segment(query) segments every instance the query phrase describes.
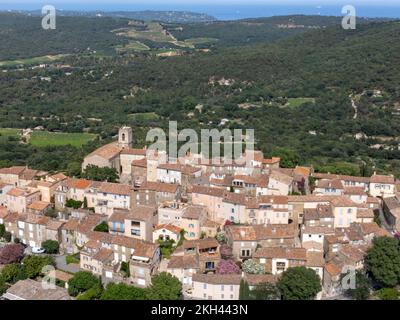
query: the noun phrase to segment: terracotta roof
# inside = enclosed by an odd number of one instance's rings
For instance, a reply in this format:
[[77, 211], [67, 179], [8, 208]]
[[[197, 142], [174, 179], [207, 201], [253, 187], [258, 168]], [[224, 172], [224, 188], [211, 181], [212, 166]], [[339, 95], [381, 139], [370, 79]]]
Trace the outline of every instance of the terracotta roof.
[[201, 169], [188, 165], [184, 165], [177, 163], [163, 163], [165, 164], [160, 164], [157, 169], [161, 169], [174, 171], [178, 171], [182, 173], [187, 175], [191, 175], [197, 172], [201, 171]]
[[62, 227], [63, 230], [77, 231], [78, 230], [79, 220], [74, 218], [72, 218], [68, 220]]
[[114, 142], [112, 142], [97, 149], [85, 157], [87, 158], [93, 156], [97, 156], [101, 157], [105, 159], [111, 159], [115, 157], [120, 154], [122, 148], [118, 147], [116, 143]]
[[375, 174], [371, 176], [370, 181], [372, 183], [393, 184], [395, 183], [394, 177], [390, 175], [377, 175]]
[[211, 284], [222, 285], [240, 285], [241, 279], [241, 275], [237, 274], [224, 275], [218, 274], [199, 274], [195, 273], [197, 274], [193, 274], [192, 279], [193, 282], [198, 282]]
[[341, 267], [336, 264], [332, 262], [328, 262], [330, 263], [325, 264], [325, 270], [332, 276], [336, 276], [340, 274], [342, 269]]
[[113, 213], [112, 214], [109, 218], [108, 220], [111, 222], [117, 222], [124, 223], [124, 222], [126, 218], [129, 214], [129, 210], [122, 210], [114, 209]]
[[9, 288], [4, 296], [8, 299], [37, 300], [71, 300], [67, 290], [63, 288], [57, 287], [51, 290], [45, 289], [42, 286], [42, 282], [29, 279], [21, 280], [16, 283]]
[[274, 164], [280, 162], [280, 158], [278, 157], [273, 157], [270, 159], [262, 159], [262, 163], [265, 164]]
[[163, 224], [155, 226], [154, 230], [158, 230], [165, 229], [170, 231], [176, 234], [180, 234], [180, 233], [182, 229], [180, 227], [170, 224]]
[[50, 178], [56, 181], [61, 181], [66, 179], [68, 177], [64, 174], [62, 173], [59, 173], [52, 175], [48, 178]]
[[362, 187], [345, 187], [344, 195], [367, 195], [364, 188]]
[[202, 206], [191, 205], [187, 207], [186, 207], [182, 216], [183, 219], [201, 219], [199, 218], [204, 217], [207, 215], [207, 211], [206, 207]]
[[128, 148], [127, 148], [126, 149], [122, 149], [121, 154], [137, 155], [146, 156], [147, 150], [145, 149]]
[[320, 252], [316, 251], [307, 251], [306, 256], [306, 265], [310, 267], [322, 267], [325, 265], [325, 261], [323, 252], [321, 250]]
[[225, 190], [219, 188], [215, 188], [206, 186], [196, 185], [194, 185], [190, 188], [188, 188], [188, 192], [191, 193], [196, 193], [210, 196], [222, 198], [226, 192]]
[[127, 219], [131, 219], [136, 220], [146, 221], [153, 218], [154, 214], [158, 211], [157, 210], [155, 207], [147, 206], [136, 206], [131, 209], [129, 214], [127, 217]]
[[124, 195], [130, 195], [133, 190], [131, 186], [127, 184], [113, 183], [103, 182], [98, 189], [98, 192], [103, 193], [111, 194]]
[[371, 178], [367, 177], [352, 176], [346, 175], [328, 174], [326, 173], [314, 173], [313, 176], [320, 179], [339, 179], [343, 181], [350, 181], [362, 183], [369, 183]]
[[343, 196], [338, 196], [336, 197], [335, 197], [330, 201], [333, 206], [336, 207], [357, 207], [357, 204], [352, 201], [352, 200], [347, 197]]
[[7, 192], [7, 195], [15, 197], [29, 196], [35, 193], [36, 193], [40, 192], [37, 190], [33, 190], [18, 188], [13, 188]]
[[147, 161], [144, 157], [144, 159], [136, 160], [134, 160], [131, 162], [131, 166], [141, 167], [143, 168], [147, 168]]
[[83, 179], [69, 178], [63, 182], [63, 185], [68, 188], [83, 189], [85, 189], [91, 186], [93, 182], [93, 181]]
[[27, 208], [33, 210], [38, 211], [42, 211], [51, 206], [51, 203], [43, 201], [35, 201], [33, 202], [27, 206]]
[[182, 246], [186, 249], [191, 248], [198, 248], [199, 250], [203, 249], [219, 247], [219, 244], [216, 239], [212, 238], [203, 238], [205, 239], [191, 240], [186, 240], [184, 241]]
[[58, 230], [63, 226], [64, 222], [58, 220], [54, 220], [52, 219], [47, 222], [46, 228], [50, 230]]
[[372, 234], [372, 233], [376, 235], [374, 236], [391, 236], [391, 235], [388, 231], [383, 228], [379, 227], [375, 222], [370, 222], [372, 223], [361, 223], [359, 224], [362, 231], [365, 235]]
[[146, 181], [142, 183], [140, 187], [140, 190], [150, 190], [158, 192], [172, 193], [176, 193], [178, 188], [178, 184], [174, 184], [155, 182]]
[[199, 269], [199, 265], [198, 256], [196, 255], [184, 255], [176, 256], [172, 255], [169, 261], [167, 268], [170, 269]]
[[12, 166], [14, 167], [2, 168], [0, 170], [0, 174], [21, 175], [20, 174], [27, 168], [24, 166]]
[[295, 260], [306, 260], [306, 249], [302, 248], [294, 248], [272, 247], [263, 247], [265, 248], [261, 248], [257, 249], [253, 255], [253, 257], [258, 258], [284, 259]]
[[320, 179], [322, 180], [318, 180], [316, 184], [317, 184], [316, 188], [331, 188], [340, 189], [344, 189], [342, 182], [338, 179], [328, 180], [330, 179]]
[[295, 174], [304, 176], [305, 177], [309, 177], [311, 173], [312, 168], [308, 167], [296, 166], [295, 170], [294, 171]]
[[357, 212], [357, 218], [374, 218], [374, 213], [372, 209], [358, 209]]
[[332, 228], [321, 226], [303, 226], [302, 231], [303, 233], [310, 234], [334, 234], [334, 228]]
[[72, 278], [73, 278], [73, 275], [63, 271], [59, 270], [55, 270], [55, 278], [62, 281], [67, 282]]
[[17, 213], [15, 212], [11, 212], [13, 213], [10, 213], [4, 217], [4, 222], [10, 223], [14, 223], [17, 222], [20, 217], [21, 216]]
[[288, 201], [291, 202], [320, 202], [322, 203], [329, 202], [336, 196], [328, 195], [289, 195], [288, 197]]
[[287, 205], [288, 203], [288, 197], [286, 196], [280, 196], [276, 195], [278, 196], [260, 196], [259, 198], [259, 202], [260, 204], [265, 203], [272, 204]]
[[278, 224], [274, 225], [263, 225], [241, 226], [234, 226], [236, 225], [228, 226], [227, 229], [231, 234], [234, 241], [255, 241], [269, 239], [277, 239], [288, 238], [290, 239], [295, 237], [296, 233], [294, 225], [290, 224]]
[[246, 195], [241, 193], [226, 192], [224, 195], [223, 201], [226, 202], [235, 204], [246, 205]]
[[289, 185], [293, 182], [293, 178], [292, 177], [288, 175], [283, 173], [276, 170], [272, 170], [272, 171], [269, 177], [271, 180], [271, 178], [283, 183]]
[[105, 248], [102, 248], [91, 258], [98, 261], [104, 262], [112, 258], [113, 256], [113, 251], [109, 249]]

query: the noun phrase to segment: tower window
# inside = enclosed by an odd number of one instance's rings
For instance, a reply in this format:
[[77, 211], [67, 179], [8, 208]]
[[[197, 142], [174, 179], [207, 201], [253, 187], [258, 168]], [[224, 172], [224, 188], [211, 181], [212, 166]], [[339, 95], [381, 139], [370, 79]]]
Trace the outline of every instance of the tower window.
[[122, 133], [122, 141], [125, 141], [125, 133]]

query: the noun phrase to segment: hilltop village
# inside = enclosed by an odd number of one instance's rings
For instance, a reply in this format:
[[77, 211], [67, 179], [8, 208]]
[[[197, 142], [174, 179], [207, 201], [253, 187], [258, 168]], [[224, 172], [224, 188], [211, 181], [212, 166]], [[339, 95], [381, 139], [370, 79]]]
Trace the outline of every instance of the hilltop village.
[[[163, 272], [173, 275], [182, 283], [182, 294], [185, 299], [197, 299], [238, 300], [241, 283], [246, 282], [251, 290], [261, 284], [277, 282], [282, 273], [290, 267], [301, 266], [314, 270], [320, 279], [321, 290], [315, 298], [322, 299], [341, 294], [341, 276], [349, 266], [357, 270], [363, 269], [365, 254], [375, 237], [394, 237], [400, 229], [400, 184], [393, 176], [374, 174], [370, 177], [359, 177], [314, 172], [313, 167], [280, 168], [280, 158], [265, 159], [261, 151], [245, 151], [242, 158], [251, 160], [242, 165], [207, 162], [199, 164], [199, 155], [189, 154], [178, 163], [168, 163], [166, 154], [160, 152], [151, 157], [146, 157], [146, 149], [132, 149], [132, 128], [124, 127], [119, 130], [118, 141], [105, 145], [85, 157], [82, 169], [92, 166], [114, 168], [118, 172], [120, 183], [93, 181], [68, 177], [62, 173], [43, 172], [24, 167], [0, 168], [0, 222], [10, 236], [10, 241], [21, 242], [29, 248], [41, 247], [43, 242], [50, 240], [58, 242], [61, 256], [75, 256], [80, 270], [88, 271], [101, 278], [103, 284], [115, 282], [145, 288], [151, 285], [152, 277]], [[19, 287], [23, 292], [23, 283], [18, 282]], [[223, 272], [231, 266], [232, 272]], [[67, 279], [72, 276], [65, 273]]]

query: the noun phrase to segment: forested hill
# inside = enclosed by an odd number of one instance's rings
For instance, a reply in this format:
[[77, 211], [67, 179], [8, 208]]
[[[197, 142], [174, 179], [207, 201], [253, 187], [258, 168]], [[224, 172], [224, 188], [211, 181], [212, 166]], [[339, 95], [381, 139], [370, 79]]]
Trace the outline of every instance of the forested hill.
[[[150, 127], [167, 127], [168, 120], [177, 120], [180, 128], [254, 128], [257, 145], [268, 156], [275, 155], [282, 156], [282, 165], [312, 164], [319, 170], [352, 174], [369, 174], [371, 170], [394, 173], [400, 177], [400, 63], [400, 22], [366, 22], [358, 25], [356, 30], [342, 30], [340, 23], [289, 34], [273, 41], [256, 41], [250, 44], [233, 46], [213, 46], [211, 51], [190, 50], [177, 56], [153, 54], [153, 49], [133, 54], [87, 55], [75, 54], [64, 57], [61, 62], [68, 67], [62, 68], [55, 64], [43, 69], [24, 68], [4, 70], [0, 74], [0, 126], [23, 128], [41, 126], [48, 130], [81, 132], [85, 130], [107, 139], [114, 135], [120, 124], [134, 126], [136, 146], [143, 146], [145, 134]], [[13, 152], [14, 145], [8, 143], [0, 154], [0, 163], [27, 163], [42, 169], [48, 168], [48, 158], [39, 147], [32, 151], [29, 146], [18, 146], [18, 152]], [[60, 153], [60, 157], [51, 162], [52, 169], [65, 169], [72, 160]], [[119, 24], [121, 19], [100, 20], [112, 24]], [[79, 169], [80, 158], [74, 155], [73, 164]], [[221, 119], [230, 120], [221, 126]], [[151, 25], [157, 31], [160, 25]], [[137, 29], [137, 36], [144, 37]]]

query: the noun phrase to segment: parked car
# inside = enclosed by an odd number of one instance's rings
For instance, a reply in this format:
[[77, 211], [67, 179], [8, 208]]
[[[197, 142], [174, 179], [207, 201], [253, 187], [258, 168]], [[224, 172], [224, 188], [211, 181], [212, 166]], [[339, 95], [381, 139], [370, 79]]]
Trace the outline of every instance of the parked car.
[[45, 249], [41, 247], [33, 247], [32, 249], [32, 253], [39, 254], [41, 254], [45, 252]]

